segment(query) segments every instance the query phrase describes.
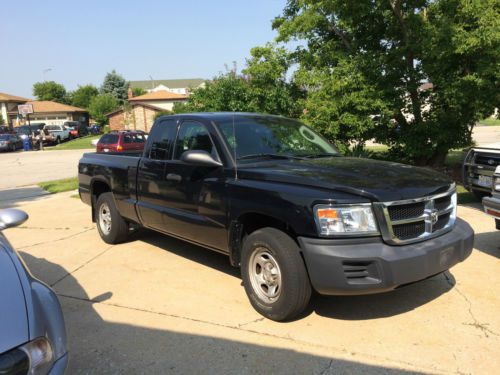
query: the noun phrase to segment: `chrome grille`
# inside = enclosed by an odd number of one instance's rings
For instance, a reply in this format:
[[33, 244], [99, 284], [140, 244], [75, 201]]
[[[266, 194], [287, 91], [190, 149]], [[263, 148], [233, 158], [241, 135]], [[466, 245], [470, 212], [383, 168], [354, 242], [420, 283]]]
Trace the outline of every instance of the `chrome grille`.
[[452, 229], [455, 222], [456, 214], [456, 201], [455, 188], [454, 184], [448, 192], [426, 197], [401, 201], [374, 203], [374, 208], [379, 222], [382, 235], [386, 242], [392, 244], [403, 244], [420, 241], [443, 234]]

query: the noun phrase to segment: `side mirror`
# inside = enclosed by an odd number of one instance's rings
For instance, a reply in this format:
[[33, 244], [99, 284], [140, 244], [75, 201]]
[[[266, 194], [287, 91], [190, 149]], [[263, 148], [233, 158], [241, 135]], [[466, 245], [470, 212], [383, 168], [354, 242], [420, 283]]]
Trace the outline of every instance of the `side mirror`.
[[185, 151], [181, 156], [180, 160], [186, 163], [198, 166], [213, 167], [219, 167], [223, 164], [214, 159], [208, 152], [200, 150], [191, 150], [189, 151]]
[[2, 230], [20, 225], [28, 219], [28, 215], [23, 211], [15, 209], [5, 209], [0, 211], [0, 230]]

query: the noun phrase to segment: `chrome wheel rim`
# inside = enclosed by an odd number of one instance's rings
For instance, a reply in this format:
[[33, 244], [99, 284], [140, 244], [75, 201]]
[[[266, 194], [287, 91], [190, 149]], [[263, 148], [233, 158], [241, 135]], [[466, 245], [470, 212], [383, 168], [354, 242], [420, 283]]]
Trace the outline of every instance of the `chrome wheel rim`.
[[104, 235], [108, 235], [110, 233], [111, 229], [112, 222], [111, 215], [109, 207], [107, 203], [104, 203], [100, 206], [99, 211], [99, 225], [101, 230]]
[[275, 258], [268, 249], [259, 246], [253, 253], [250, 260], [248, 273], [253, 290], [261, 300], [267, 303], [273, 303], [278, 299], [281, 293], [282, 281], [281, 273], [279, 265]]

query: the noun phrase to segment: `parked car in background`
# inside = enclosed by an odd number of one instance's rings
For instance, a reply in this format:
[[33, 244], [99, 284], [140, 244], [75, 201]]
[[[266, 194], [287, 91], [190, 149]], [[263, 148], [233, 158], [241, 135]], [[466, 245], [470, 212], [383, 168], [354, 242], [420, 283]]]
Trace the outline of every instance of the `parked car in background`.
[[63, 125], [46, 125], [44, 129], [48, 131], [55, 139], [54, 143], [58, 144], [71, 138], [69, 128]]
[[87, 127], [83, 124], [78, 121], [66, 121], [63, 125], [70, 129], [70, 135], [71, 139], [72, 139], [84, 136], [89, 134]]
[[64, 373], [68, 363], [68, 356], [65, 326], [62, 310], [56, 295], [47, 285], [33, 277], [18, 254], [11, 246], [1, 231], [21, 224], [28, 219], [28, 215], [22, 211], [13, 209], [0, 210], [0, 317], [0, 374], [43, 374], [60, 375]]
[[493, 183], [493, 177], [495, 170], [500, 164], [500, 143], [495, 143], [485, 146], [471, 148], [464, 159], [463, 170], [463, 181], [466, 188], [480, 198], [491, 194]]
[[44, 128], [47, 125], [44, 123], [33, 123], [29, 125], [24, 125], [14, 128], [14, 130], [19, 137], [24, 140], [24, 139], [29, 138], [31, 141], [34, 132], [35, 136], [39, 135], [40, 130]]
[[491, 216], [495, 219], [496, 229], [500, 229], [500, 165], [497, 166], [493, 177], [492, 192], [492, 197], [484, 197], [482, 201], [484, 209], [487, 214]]
[[102, 133], [101, 127], [97, 124], [90, 124], [90, 125], [87, 129], [89, 134], [97, 135]]
[[114, 131], [102, 136], [98, 142], [96, 148], [96, 152], [113, 152], [136, 153], [142, 153], [147, 139], [147, 134], [140, 131]]
[[15, 151], [18, 149], [22, 149], [23, 147], [23, 140], [16, 134], [0, 134], [0, 151]]

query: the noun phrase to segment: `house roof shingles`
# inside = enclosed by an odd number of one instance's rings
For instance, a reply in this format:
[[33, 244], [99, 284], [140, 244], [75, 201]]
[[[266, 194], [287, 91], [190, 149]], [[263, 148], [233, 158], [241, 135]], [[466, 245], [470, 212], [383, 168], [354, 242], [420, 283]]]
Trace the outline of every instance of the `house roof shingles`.
[[187, 99], [188, 96], [174, 93], [164, 90], [160, 90], [162, 91], [158, 91], [149, 93], [135, 97], [130, 98], [128, 102], [150, 101], [159, 100], [157, 101], [166, 100], [180, 100]]
[[199, 78], [194, 78], [192, 79], [183, 79], [161, 80], [148, 80], [130, 81], [130, 86], [133, 88], [141, 88], [147, 90], [151, 89], [160, 85], [163, 85], [171, 89], [182, 88], [195, 88], [199, 86], [206, 81], [205, 79]]
[[33, 105], [33, 109], [34, 113], [44, 113], [65, 112], [88, 112], [84, 109], [80, 108], [69, 105], [59, 103], [51, 101], [29, 101], [25, 104], [29, 104]]
[[29, 99], [12, 95], [6, 93], [0, 92], [0, 102], [27, 102], [31, 100], [32, 99]]

